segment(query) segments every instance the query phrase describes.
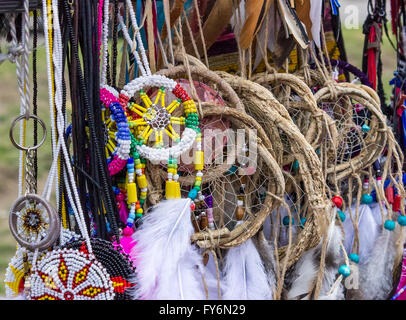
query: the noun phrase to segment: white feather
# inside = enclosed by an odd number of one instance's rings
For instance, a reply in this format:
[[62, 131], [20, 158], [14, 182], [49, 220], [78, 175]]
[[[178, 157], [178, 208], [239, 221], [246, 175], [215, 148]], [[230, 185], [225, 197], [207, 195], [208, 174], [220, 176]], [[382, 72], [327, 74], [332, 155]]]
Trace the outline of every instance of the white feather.
[[387, 212], [386, 206], [384, 204], [383, 207], [383, 214], [384, 218], [382, 219], [381, 209], [380, 208], [379, 204], [375, 202], [376, 203], [371, 204], [371, 209], [372, 215], [374, 218], [378, 227], [381, 227], [383, 223], [383, 219], [386, 220]]
[[307, 295], [304, 297], [300, 300], [308, 300], [310, 291], [313, 283], [317, 275], [318, 269], [317, 260], [315, 259], [316, 251], [316, 247], [303, 253], [296, 265], [292, 277], [294, 279], [290, 288], [287, 294], [287, 300], [297, 300], [300, 296]]
[[230, 21], [233, 31], [235, 35], [236, 39], [239, 39], [243, 25], [244, 25], [245, 17], [245, 0], [244, 0], [240, 2], [239, 6], [235, 12], [234, 13]]
[[310, 18], [312, 22], [312, 29], [311, 27], [312, 36], [313, 40], [317, 46], [318, 47], [320, 48], [321, 46], [320, 38], [321, 32], [322, 9], [322, 4], [323, 2], [319, 0], [311, 0], [310, 14]]
[[382, 300], [387, 299], [393, 288], [393, 270], [396, 253], [396, 241], [399, 235], [399, 225], [394, 231], [383, 230], [381, 234], [377, 240], [369, 258], [366, 262], [360, 264], [360, 287], [362, 291], [364, 299], [369, 300]]
[[[218, 291], [218, 283], [216, 267], [215, 263], [214, 258], [210, 253], [209, 255], [209, 259], [207, 265], [205, 266], [203, 270], [203, 274], [205, 279], [208, 291], [208, 300], [220, 300], [220, 297]], [[221, 278], [220, 277], [220, 290], [221, 296], [224, 289], [224, 285], [225, 284], [221, 283]], [[217, 262], [220, 263], [220, 261]]]
[[[344, 263], [344, 258], [341, 249], [340, 244], [343, 240], [343, 234], [339, 226], [335, 225], [335, 222], [333, 221], [329, 228], [329, 242], [327, 246], [327, 250], [326, 259], [329, 262], [326, 262], [326, 268], [324, 272], [322, 288], [320, 292], [320, 297], [324, 297], [327, 298], [327, 295], [331, 290], [337, 278], [338, 272], [339, 267]], [[332, 294], [332, 300], [344, 300], [344, 287], [341, 281], [336, 287]]]
[[[297, 299], [302, 296], [301, 300], [308, 300], [310, 292], [318, 273], [323, 240], [322, 239], [318, 246], [304, 253], [295, 267], [292, 284], [287, 294], [287, 298], [290, 300]], [[326, 257], [328, 261], [325, 268], [323, 278], [323, 282], [319, 298], [321, 297], [326, 298], [334, 283], [336, 281], [338, 268], [343, 258], [340, 248], [340, 242], [344, 239], [340, 227], [335, 225], [335, 214], [336, 210], [334, 208], [334, 213], [332, 216], [327, 235], [327, 240]], [[339, 284], [334, 292], [334, 299], [340, 300], [344, 299], [344, 292], [343, 285]]]
[[263, 233], [264, 232], [259, 232], [256, 237], [252, 238], [257, 248], [259, 254], [264, 265], [268, 280], [269, 287], [271, 288], [272, 292], [274, 292], [276, 287], [276, 268], [275, 253], [274, 248], [271, 242], [267, 241]]
[[[359, 245], [359, 255], [360, 261], [365, 261], [370, 254], [378, 237], [380, 232], [380, 228], [376, 221], [376, 220], [370, 206], [363, 204], [359, 205], [359, 221], [358, 225]], [[346, 219], [343, 224], [345, 232], [345, 239], [344, 244], [348, 254], [354, 253], [352, 249], [355, 236], [354, 226], [350, 217], [349, 211], [346, 211]], [[356, 206], [352, 206], [351, 209], [354, 221], [355, 221], [355, 216]], [[379, 205], [378, 208], [379, 211]]]
[[132, 252], [137, 270], [137, 277], [136, 298], [141, 299], [154, 299], [158, 300], [167, 299], [175, 300], [186, 299], [190, 300], [199, 299], [205, 299], [203, 282], [199, 269], [203, 270], [201, 257], [196, 249], [190, 242], [190, 238], [194, 231], [190, 218], [190, 199], [181, 199], [177, 200], [166, 200], [157, 205], [147, 214], [141, 227], [132, 235], [137, 243]]
[[252, 240], [250, 239], [239, 246], [229, 249], [225, 258], [223, 273], [224, 292], [223, 299], [228, 300], [270, 300], [273, 296], [272, 288], [268, 281], [268, 276], [259, 254]]

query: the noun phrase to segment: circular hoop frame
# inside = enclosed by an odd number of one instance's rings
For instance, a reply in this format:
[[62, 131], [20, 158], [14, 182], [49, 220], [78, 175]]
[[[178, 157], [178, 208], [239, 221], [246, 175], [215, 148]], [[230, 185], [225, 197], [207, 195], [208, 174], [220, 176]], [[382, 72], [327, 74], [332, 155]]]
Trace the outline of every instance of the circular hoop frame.
[[[18, 243], [29, 250], [33, 251], [36, 249], [40, 250], [44, 250], [50, 247], [57, 239], [60, 233], [60, 226], [58, 214], [55, 210], [47, 201], [35, 194], [28, 194], [17, 199], [13, 204], [10, 210], [9, 219], [9, 226], [12, 234]], [[36, 244], [34, 244], [23, 239], [19, 236], [17, 228], [17, 217], [16, 212], [22, 210], [25, 206], [25, 201], [34, 201], [41, 204], [47, 212], [49, 218], [49, 222], [48, 233], [45, 238], [40, 241]]]

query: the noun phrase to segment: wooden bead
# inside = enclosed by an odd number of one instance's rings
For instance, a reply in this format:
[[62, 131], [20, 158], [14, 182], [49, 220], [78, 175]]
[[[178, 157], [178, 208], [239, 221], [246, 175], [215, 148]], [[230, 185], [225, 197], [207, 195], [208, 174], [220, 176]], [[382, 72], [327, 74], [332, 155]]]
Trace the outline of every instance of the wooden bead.
[[207, 228], [208, 226], [208, 219], [206, 215], [205, 214], [203, 215], [202, 213], [200, 221], [200, 226], [201, 230], [203, 230]]
[[209, 259], [209, 254], [207, 253], [203, 255], [203, 262], [204, 266], [207, 266]]
[[239, 205], [236, 209], [235, 215], [237, 220], [239, 221], [243, 219], [245, 212], [244, 208], [240, 206]]

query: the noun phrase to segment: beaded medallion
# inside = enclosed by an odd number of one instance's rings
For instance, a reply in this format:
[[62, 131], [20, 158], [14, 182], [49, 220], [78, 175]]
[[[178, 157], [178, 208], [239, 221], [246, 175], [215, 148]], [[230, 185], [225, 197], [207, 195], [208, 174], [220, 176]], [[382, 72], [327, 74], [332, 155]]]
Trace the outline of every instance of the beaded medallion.
[[113, 282], [107, 271], [100, 262], [96, 260], [94, 255], [88, 253], [84, 246], [79, 250], [65, 248], [63, 249], [54, 250], [46, 254], [32, 271], [31, 276], [31, 286], [30, 299], [35, 300], [113, 300], [115, 296]]
[[[34, 253], [25, 249], [26, 248], [19, 247], [10, 262], [7, 269], [4, 282], [5, 282], [6, 296], [8, 298], [14, 298], [23, 293], [24, 289], [24, 274], [31, 269], [31, 262], [33, 258]], [[81, 237], [74, 232], [67, 229], [63, 229], [60, 241], [62, 246], [69, 242], [78, 240]], [[40, 253], [37, 259], [41, 259], [43, 257], [44, 253]]]
[[[135, 277], [135, 269], [128, 255], [124, 252], [120, 246], [114, 246], [111, 242], [97, 238], [93, 238], [91, 241], [93, 252], [96, 258], [107, 271], [113, 284], [115, 296], [114, 300], [130, 300], [131, 298], [132, 289], [135, 285], [134, 281]], [[67, 245], [68, 248], [78, 249], [84, 247], [84, 241], [76, 241]]]

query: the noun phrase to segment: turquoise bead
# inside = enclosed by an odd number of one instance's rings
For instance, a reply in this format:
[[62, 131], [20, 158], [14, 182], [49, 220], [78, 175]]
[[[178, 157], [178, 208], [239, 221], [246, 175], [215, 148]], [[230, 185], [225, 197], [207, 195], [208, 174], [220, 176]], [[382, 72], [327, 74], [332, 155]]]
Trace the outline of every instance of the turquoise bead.
[[385, 220], [384, 227], [384, 228], [390, 231], [393, 231], [394, 230], [396, 226], [395, 222], [391, 220], [387, 220], [386, 222]]
[[344, 277], [348, 277], [351, 273], [351, 269], [347, 265], [343, 265], [339, 267], [338, 272], [340, 274]]
[[362, 204], [364, 204], [368, 205], [372, 203], [373, 201], [373, 197], [369, 194], [363, 194], [361, 200]]
[[368, 125], [364, 124], [362, 127], [362, 131], [367, 132], [371, 131], [370, 130], [370, 127]]
[[142, 218], [143, 214], [141, 213], [137, 213], [136, 216], [138, 218]]
[[198, 191], [199, 190], [197, 190], [193, 188], [193, 189], [190, 190], [188, 196], [189, 198], [193, 200], [197, 197]]
[[293, 164], [293, 170], [297, 171], [299, 168], [299, 163], [296, 159]]
[[134, 213], [130, 213], [129, 216], [130, 219], [134, 219], [136, 216], [136, 214]]
[[398, 225], [405, 226], [406, 226], [406, 216], [404, 216], [400, 215], [397, 220], [397, 222], [400, 224]]
[[346, 216], [344, 212], [340, 210], [339, 209], [337, 213], [341, 221], [344, 222], [346, 220]]
[[228, 175], [232, 174], [236, 172], [238, 168], [237, 166], [233, 165], [226, 173], [226, 175]]
[[306, 222], [306, 218], [301, 218], [301, 221], [300, 219], [301, 226], [305, 226], [304, 225]]
[[[285, 216], [283, 219], [283, 224], [284, 226], [288, 226], [289, 224], [289, 216]], [[294, 223], [294, 219], [292, 216], [291, 221], [292, 226]]]
[[349, 259], [355, 263], [359, 263], [359, 256], [357, 254], [353, 253], [349, 255]]

